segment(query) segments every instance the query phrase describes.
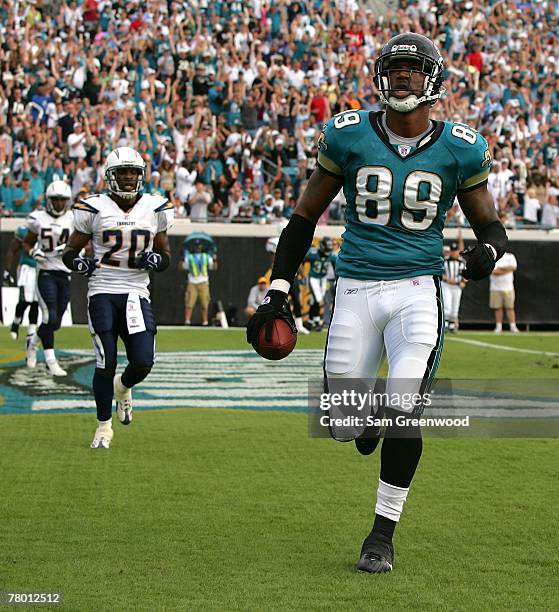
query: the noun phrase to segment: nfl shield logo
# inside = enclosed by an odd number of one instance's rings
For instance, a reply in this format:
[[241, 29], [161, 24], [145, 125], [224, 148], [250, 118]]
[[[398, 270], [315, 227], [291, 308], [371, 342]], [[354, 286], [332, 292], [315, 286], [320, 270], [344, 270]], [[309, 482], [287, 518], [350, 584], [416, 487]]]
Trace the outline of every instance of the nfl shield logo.
[[411, 146], [407, 145], [398, 145], [398, 150], [399, 154], [401, 157], [405, 157], [409, 154], [411, 150]]

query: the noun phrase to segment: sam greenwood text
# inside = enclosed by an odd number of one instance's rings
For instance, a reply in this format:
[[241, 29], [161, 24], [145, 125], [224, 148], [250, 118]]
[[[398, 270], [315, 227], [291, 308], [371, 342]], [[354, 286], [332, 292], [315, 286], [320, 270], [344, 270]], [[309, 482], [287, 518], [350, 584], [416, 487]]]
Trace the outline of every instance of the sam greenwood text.
[[320, 417], [320, 425], [324, 427], [351, 427], [362, 428], [366, 426], [379, 427], [410, 427], [469, 427], [469, 416], [458, 418], [441, 418], [431, 417], [418, 418], [399, 415], [394, 418], [382, 417], [384, 418], [376, 418], [371, 415], [366, 417], [356, 416], [348, 416], [340, 418], [335, 418], [325, 414]]

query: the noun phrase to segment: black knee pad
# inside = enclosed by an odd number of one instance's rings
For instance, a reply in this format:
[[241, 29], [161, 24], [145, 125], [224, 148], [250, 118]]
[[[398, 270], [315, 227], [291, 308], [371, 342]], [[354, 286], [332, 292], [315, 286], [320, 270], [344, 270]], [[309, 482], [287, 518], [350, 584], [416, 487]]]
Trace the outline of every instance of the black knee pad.
[[134, 370], [135, 373], [139, 376], [141, 376], [146, 377], [150, 372], [153, 366], [153, 364], [149, 365], [141, 364], [130, 364], [130, 368]]
[[101, 377], [113, 379], [116, 373], [116, 364], [114, 367], [102, 368], [95, 367], [95, 373]]

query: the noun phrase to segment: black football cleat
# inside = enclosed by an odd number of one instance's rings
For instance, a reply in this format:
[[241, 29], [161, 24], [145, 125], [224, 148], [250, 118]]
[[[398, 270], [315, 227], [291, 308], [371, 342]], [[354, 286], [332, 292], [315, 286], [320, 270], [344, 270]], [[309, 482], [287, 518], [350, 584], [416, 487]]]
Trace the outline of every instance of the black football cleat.
[[369, 536], [363, 544], [359, 561], [357, 565], [358, 570], [369, 573], [385, 573], [393, 570], [394, 560], [394, 548], [391, 540], [381, 535], [372, 538]]
[[357, 451], [362, 455], [366, 456], [372, 454], [376, 449], [381, 439], [382, 431], [380, 427], [367, 426], [363, 434], [354, 440]]

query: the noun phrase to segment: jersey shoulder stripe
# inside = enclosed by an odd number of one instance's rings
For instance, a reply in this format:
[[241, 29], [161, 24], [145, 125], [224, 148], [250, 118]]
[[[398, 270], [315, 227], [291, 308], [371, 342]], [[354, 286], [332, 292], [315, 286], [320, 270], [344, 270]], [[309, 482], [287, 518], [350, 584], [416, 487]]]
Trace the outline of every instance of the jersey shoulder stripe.
[[319, 151], [318, 156], [317, 164], [325, 173], [337, 178], [343, 177], [343, 171], [333, 162], [327, 157]]
[[481, 186], [488, 181], [489, 171], [484, 170], [477, 174], [471, 177], [462, 184], [459, 189], [459, 193], [471, 191]]
[[99, 211], [95, 208], [89, 203], [85, 200], [78, 200], [72, 207], [73, 210], [79, 210], [92, 213], [93, 214], [97, 214]]
[[163, 212], [174, 208], [172, 203], [168, 200], [164, 200], [164, 202], [157, 207], [154, 211], [156, 213]]

